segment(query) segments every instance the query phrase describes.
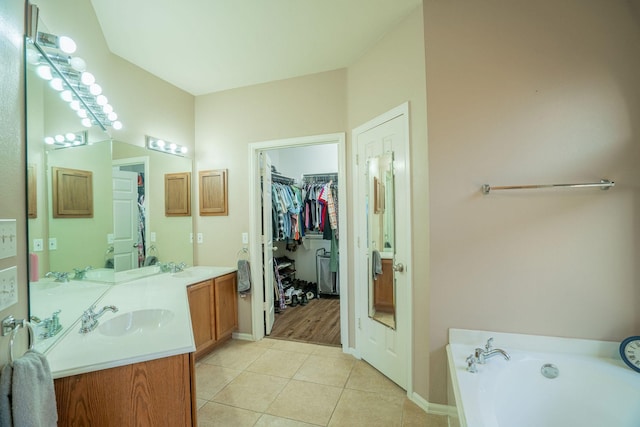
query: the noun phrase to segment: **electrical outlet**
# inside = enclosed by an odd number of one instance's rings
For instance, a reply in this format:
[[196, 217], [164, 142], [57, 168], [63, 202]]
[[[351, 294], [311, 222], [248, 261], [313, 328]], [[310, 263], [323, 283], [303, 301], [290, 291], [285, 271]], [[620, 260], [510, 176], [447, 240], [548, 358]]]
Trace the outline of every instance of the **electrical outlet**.
[[57, 238], [49, 238], [48, 243], [49, 250], [57, 250]]
[[18, 301], [17, 274], [17, 267], [15, 266], [0, 271], [0, 310], [3, 310], [17, 303]]
[[39, 252], [43, 251], [43, 247], [44, 243], [43, 244], [43, 239], [33, 239], [33, 251], [35, 252]]
[[202, 242], [203, 244], [203, 233], [197, 233], [197, 243], [201, 244]]
[[17, 252], [16, 251], [17, 238], [16, 231], [16, 219], [2, 219], [0, 222], [0, 259], [16, 256]]
[[156, 242], [156, 232], [150, 232], [150, 241], [152, 242]]
[[242, 243], [246, 245], [247, 244], [249, 243], [248, 233], [247, 232], [243, 232], [242, 235]]

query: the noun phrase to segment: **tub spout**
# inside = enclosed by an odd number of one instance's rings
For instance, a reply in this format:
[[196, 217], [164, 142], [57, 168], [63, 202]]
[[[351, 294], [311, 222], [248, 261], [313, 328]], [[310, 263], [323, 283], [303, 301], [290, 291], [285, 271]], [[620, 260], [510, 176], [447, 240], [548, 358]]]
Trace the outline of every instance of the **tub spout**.
[[493, 357], [497, 355], [502, 355], [506, 361], [510, 360], [510, 355], [505, 351], [501, 349], [494, 349], [492, 345], [493, 343], [493, 338], [490, 338], [485, 346], [485, 349], [480, 348], [476, 348], [474, 355], [478, 362], [482, 364], [488, 359]]

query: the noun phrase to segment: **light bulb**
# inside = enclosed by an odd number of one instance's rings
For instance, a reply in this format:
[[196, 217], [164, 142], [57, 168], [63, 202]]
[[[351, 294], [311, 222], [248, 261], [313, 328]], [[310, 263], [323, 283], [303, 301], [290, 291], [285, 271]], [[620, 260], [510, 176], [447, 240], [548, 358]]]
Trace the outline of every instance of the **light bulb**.
[[76, 139], [76, 135], [73, 133], [70, 132], [65, 135], [66, 140], [70, 141], [74, 141]]
[[64, 89], [64, 85], [62, 79], [58, 77], [51, 79], [49, 83], [49, 84], [53, 89], [57, 91], [61, 91]]
[[114, 121], [117, 120], [118, 117], [116, 113], [114, 112], [112, 112], [108, 114], [108, 118], [110, 121]]
[[177, 147], [178, 146], [174, 143], [172, 143], [169, 145], [169, 149], [173, 151], [175, 151]]
[[89, 88], [90, 93], [95, 96], [99, 95], [102, 93], [102, 89], [101, 86], [95, 83], [93, 84], [91, 84]]
[[75, 52], [77, 47], [75, 42], [70, 37], [66, 36], [60, 36], [58, 39], [58, 45], [61, 51], [62, 51], [68, 54], [71, 54]]
[[81, 108], [82, 109], [77, 110], [77, 114], [80, 118], [84, 118], [88, 117], [87, 111], [85, 109]]
[[183, 146], [182, 148], [181, 146], [180, 153], [185, 154], [186, 154], [188, 150], [187, 147]]
[[52, 137], [49, 136], [44, 138], [44, 142], [49, 145], [53, 145], [55, 143], [55, 139]]
[[56, 142], [60, 143], [64, 142], [65, 139], [63, 135], [62, 135], [59, 134], [54, 137]]
[[163, 148], [165, 147], [165, 141], [163, 140], [157, 140], [156, 143], [158, 147]]
[[60, 93], [60, 97], [65, 101], [67, 102], [71, 102], [73, 99], [73, 95], [71, 91], [69, 90], [65, 90]]
[[50, 67], [47, 65], [42, 65], [37, 67], [36, 71], [37, 75], [45, 80], [49, 80], [53, 79]]
[[78, 111], [80, 108], [80, 102], [77, 100], [73, 100], [70, 102], [70, 106], [74, 111]]
[[86, 63], [82, 58], [78, 57], [72, 57], [70, 60], [70, 64], [73, 69], [79, 72], [84, 72], [86, 69]]
[[105, 114], [109, 114], [113, 112], [113, 107], [109, 104], [105, 104], [102, 109]]
[[112, 127], [117, 130], [118, 130], [122, 129], [123, 126], [121, 122], [119, 121], [115, 121], [112, 123]]
[[78, 140], [76, 141], [75, 142], [74, 140], [73, 145], [76, 146], [82, 145], [82, 141]]
[[88, 127], [88, 128], [92, 126], [91, 120], [88, 118], [83, 118], [81, 122], [83, 126]]
[[96, 98], [96, 103], [101, 106], [103, 106], [107, 104], [108, 102], [108, 100], [106, 96], [102, 95], [98, 95]]
[[88, 86], [94, 83], [95, 83], [95, 77], [89, 72], [85, 72], [87, 71], [81, 73], [81, 82], [86, 85]]

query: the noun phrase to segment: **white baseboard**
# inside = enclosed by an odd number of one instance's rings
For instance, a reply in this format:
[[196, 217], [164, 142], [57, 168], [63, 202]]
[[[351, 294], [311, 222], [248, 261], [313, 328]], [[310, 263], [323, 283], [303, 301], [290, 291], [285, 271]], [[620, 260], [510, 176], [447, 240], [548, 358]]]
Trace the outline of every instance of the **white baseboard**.
[[244, 333], [238, 333], [234, 332], [233, 334], [232, 332], [232, 339], [242, 340], [249, 341], [254, 341], [254, 339], [252, 334]]
[[457, 419], [457, 410], [455, 406], [446, 405], [442, 404], [431, 403], [415, 392], [408, 398], [427, 413], [446, 416]]

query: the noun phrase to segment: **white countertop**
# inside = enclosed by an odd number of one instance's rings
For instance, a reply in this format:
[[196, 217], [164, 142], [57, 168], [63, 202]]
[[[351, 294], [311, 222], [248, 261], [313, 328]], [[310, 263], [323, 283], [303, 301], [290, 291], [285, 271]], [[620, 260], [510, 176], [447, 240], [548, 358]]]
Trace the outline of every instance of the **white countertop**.
[[99, 324], [103, 324], [116, 317], [132, 311], [151, 309], [163, 309], [171, 311], [173, 315], [170, 320], [159, 328], [148, 328], [117, 336], [107, 336], [100, 331], [100, 326], [86, 334], [79, 333], [80, 324], [79, 320], [70, 327], [68, 332], [53, 346], [45, 353], [54, 378], [58, 378], [171, 356], [195, 351], [186, 287], [204, 280], [217, 277], [236, 271], [236, 267], [218, 267], [196, 266], [175, 274], [167, 273], [142, 278], [128, 282], [112, 285], [96, 303], [96, 311], [107, 305], [115, 305], [118, 309], [117, 313], [107, 312], [99, 318]]

